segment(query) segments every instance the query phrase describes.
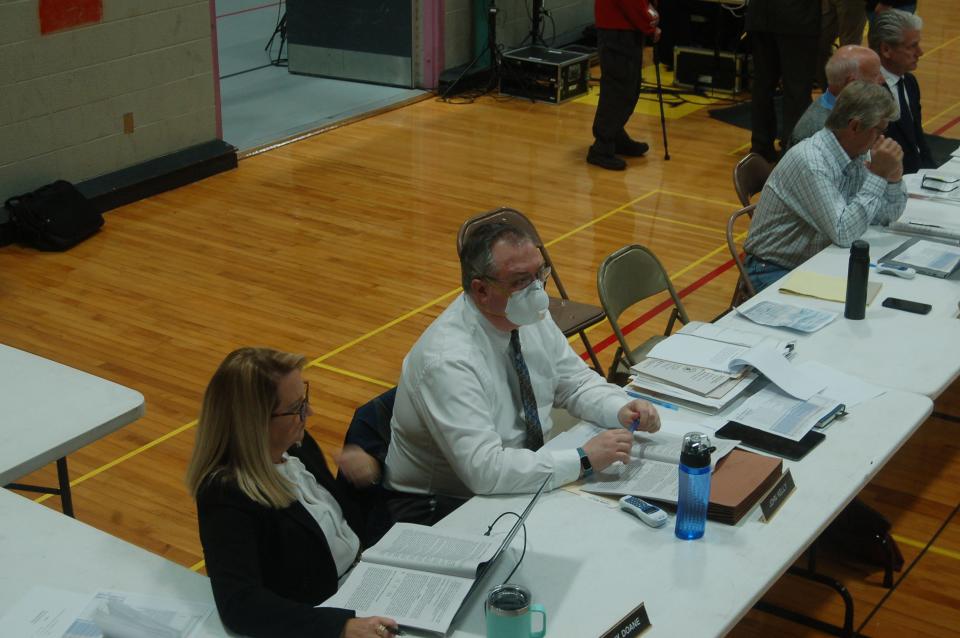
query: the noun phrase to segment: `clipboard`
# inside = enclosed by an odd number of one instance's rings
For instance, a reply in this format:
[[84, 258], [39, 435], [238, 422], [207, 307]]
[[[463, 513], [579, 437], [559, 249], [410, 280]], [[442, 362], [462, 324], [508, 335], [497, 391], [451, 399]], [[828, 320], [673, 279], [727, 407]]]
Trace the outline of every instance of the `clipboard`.
[[926, 241], [951, 246], [956, 246], [957, 242], [946, 239], [939, 239], [935, 237], [927, 236], [922, 236], [909, 239], [879, 259], [876, 263], [891, 263], [897, 265], [913, 268], [917, 273], [933, 277], [949, 280], [960, 280], [960, 266], [956, 267], [949, 273], [916, 266], [906, 262], [899, 261], [895, 258], [919, 241]]

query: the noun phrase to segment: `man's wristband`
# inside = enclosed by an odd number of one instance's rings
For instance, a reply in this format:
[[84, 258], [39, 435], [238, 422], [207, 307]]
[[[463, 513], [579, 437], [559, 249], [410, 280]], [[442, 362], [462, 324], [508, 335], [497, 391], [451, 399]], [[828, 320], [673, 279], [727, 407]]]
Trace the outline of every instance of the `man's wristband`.
[[587, 455], [582, 447], [578, 447], [577, 452], [580, 458], [581, 472], [581, 478], [586, 478], [593, 474], [593, 470], [592, 465]]

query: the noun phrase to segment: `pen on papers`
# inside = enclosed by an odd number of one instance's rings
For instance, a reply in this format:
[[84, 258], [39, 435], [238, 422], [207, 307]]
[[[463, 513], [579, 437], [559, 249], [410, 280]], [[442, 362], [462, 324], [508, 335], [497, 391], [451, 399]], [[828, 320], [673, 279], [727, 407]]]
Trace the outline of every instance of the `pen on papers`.
[[630, 396], [647, 401], [655, 405], [676, 411], [680, 411], [677, 405], [652, 397], [628, 390], [625, 392]]

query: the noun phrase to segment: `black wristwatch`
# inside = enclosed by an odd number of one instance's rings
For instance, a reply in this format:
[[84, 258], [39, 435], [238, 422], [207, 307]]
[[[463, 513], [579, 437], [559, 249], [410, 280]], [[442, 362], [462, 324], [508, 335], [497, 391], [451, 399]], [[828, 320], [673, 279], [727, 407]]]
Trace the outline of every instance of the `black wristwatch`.
[[589, 458], [581, 446], [576, 449], [580, 457], [581, 473], [581, 477], [586, 478], [592, 475], [593, 471], [592, 465]]

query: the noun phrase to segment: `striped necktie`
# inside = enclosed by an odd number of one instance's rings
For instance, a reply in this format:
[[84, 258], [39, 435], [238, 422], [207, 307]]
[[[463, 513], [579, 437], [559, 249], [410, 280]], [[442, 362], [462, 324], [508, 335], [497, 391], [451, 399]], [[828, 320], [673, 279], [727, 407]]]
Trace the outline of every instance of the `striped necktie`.
[[526, 436], [525, 447], [536, 452], [544, 444], [542, 428], [538, 413], [536, 399], [532, 387], [529, 372], [521, 352], [518, 329], [513, 329], [511, 333], [510, 344], [511, 360], [516, 371], [520, 390], [520, 395], [526, 427]]

